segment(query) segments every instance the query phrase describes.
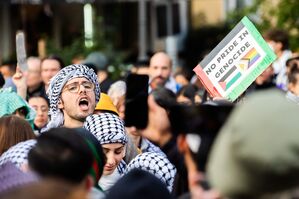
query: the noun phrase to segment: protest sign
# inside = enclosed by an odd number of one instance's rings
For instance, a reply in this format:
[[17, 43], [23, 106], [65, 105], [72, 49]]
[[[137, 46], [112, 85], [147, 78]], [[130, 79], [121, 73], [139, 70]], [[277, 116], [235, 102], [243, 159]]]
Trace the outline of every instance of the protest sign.
[[25, 37], [24, 32], [20, 31], [16, 33], [16, 51], [18, 64], [20, 68], [21, 71], [23, 72], [27, 71], [28, 68], [27, 63], [26, 54], [25, 41]]
[[276, 58], [276, 56], [272, 50], [262, 37], [250, 20], [245, 16], [230, 32], [195, 68], [193, 70], [212, 97], [222, 97], [232, 101], [238, 98], [248, 87]]

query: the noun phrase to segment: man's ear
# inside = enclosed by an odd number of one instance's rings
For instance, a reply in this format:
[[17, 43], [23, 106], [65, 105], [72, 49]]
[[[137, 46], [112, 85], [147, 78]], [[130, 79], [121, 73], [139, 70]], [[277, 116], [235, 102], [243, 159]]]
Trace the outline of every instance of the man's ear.
[[64, 108], [63, 103], [61, 99], [62, 98], [59, 98], [58, 103], [58, 108], [60, 109]]

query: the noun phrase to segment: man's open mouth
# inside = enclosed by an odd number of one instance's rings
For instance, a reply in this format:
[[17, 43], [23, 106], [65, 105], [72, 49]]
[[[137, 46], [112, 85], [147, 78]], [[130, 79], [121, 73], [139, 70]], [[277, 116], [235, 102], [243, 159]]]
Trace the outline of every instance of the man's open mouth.
[[88, 109], [89, 102], [88, 101], [86, 98], [83, 98], [79, 100], [79, 104], [80, 108], [84, 110]]

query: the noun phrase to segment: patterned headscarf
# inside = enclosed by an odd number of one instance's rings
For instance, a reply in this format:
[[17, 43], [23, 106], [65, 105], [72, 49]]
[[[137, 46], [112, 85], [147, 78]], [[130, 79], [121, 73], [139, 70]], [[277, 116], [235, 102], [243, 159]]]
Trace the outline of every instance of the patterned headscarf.
[[148, 152], [140, 154], [133, 159], [127, 166], [125, 173], [127, 173], [133, 169], [135, 168], [140, 169], [147, 171], [151, 173], [161, 180], [161, 181], [165, 183], [169, 191], [171, 192], [173, 188], [174, 179], [176, 174], [176, 170], [175, 166], [171, 164], [169, 160], [165, 157], [160, 155], [160, 154], [152, 152]]
[[96, 114], [91, 115], [87, 117], [85, 122], [84, 123], [84, 128], [88, 130], [98, 139], [101, 144], [106, 144], [117, 143], [126, 144], [128, 140], [127, 136], [125, 132], [125, 129], [123, 121], [117, 116], [111, 113], [102, 113], [98, 115]]
[[50, 121], [47, 126], [47, 128], [43, 130], [43, 132], [51, 128], [59, 127], [63, 124], [63, 120], [64, 120], [62, 112], [59, 110], [58, 106], [58, 102], [63, 88], [66, 83], [72, 79], [82, 77], [86, 78], [88, 81], [92, 82], [95, 86], [95, 95], [96, 105], [99, 100], [100, 96], [100, 86], [96, 75], [94, 71], [85, 65], [78, 64], [74, 64], [66, 67], [62, 69], [51, 79], [47, 93], [49, 100], [50, 104], [50, 108], [49, 112], [51, 120]]
[[28, 159], [28, 154], [32, 147], [33, 148], [35, 146], [36, 142], [36, 140], [32, 139], [30, 140], [24, 141], [17, 144], [11, 147], [5, 152], [0, 156], [0, 165], [1, 165], [9, 161], [13, 163], [19, 168], [25, 163], [27, 163]]

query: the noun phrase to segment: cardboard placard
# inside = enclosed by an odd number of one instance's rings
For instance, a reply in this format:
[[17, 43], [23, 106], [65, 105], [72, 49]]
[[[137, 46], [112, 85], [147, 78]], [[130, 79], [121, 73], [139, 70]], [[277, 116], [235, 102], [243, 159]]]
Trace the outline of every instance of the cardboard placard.
[[212, 97], [222, 97], [227, 99], [233, 101], [239, 97], [261, 73], [276, 59], [276, 55], [269, 46], [249, 19], [245, 16], [230, 32], [195, 68], [193, 70]]

